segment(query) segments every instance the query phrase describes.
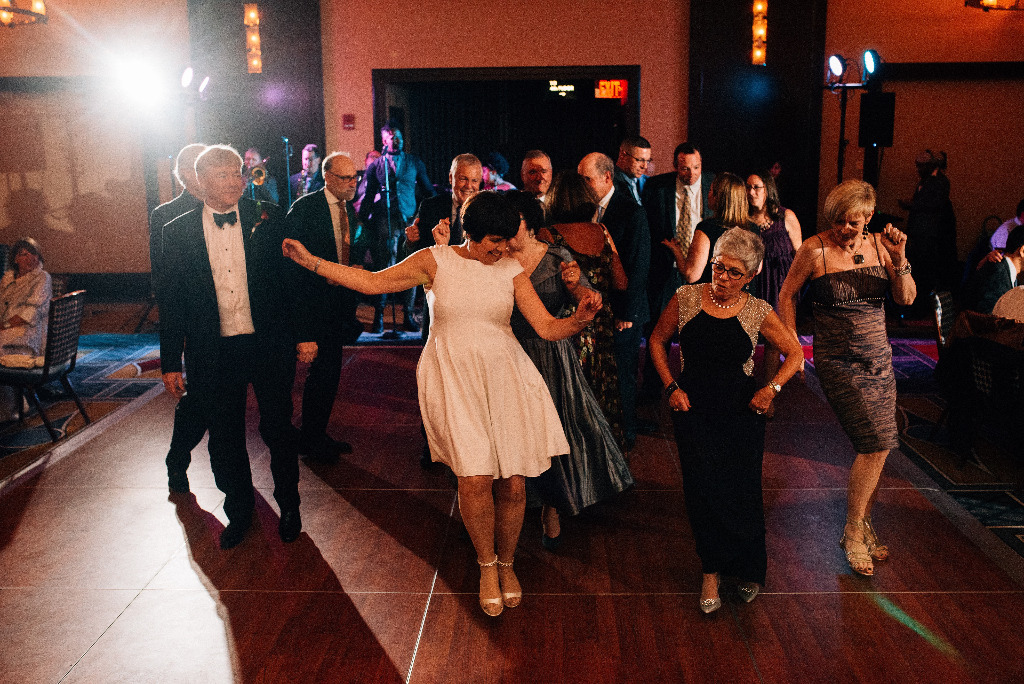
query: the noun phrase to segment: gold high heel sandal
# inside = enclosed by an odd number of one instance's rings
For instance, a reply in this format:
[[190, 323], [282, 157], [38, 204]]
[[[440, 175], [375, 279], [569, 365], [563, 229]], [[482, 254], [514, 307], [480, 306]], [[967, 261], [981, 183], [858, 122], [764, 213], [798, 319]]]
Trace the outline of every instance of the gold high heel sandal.
[[[848, 539], [844, 528], [844, 532], [839, 541], [839, 546], [843, 549], [850, 567], [854, 572], [863, 576], [873, 576], [873, 566], [872, 557], [869, 552], [869, 547], [867, 541], [867, 533], [864, 532], [864, 540], [860, 540]], [[851, 544], [861, 544], [865, 547], [865, 551], [858, 551], [847, 548], [847, 541]], [[863, 520], [855, 521], [851, 520], [847, 520], [847, 524], [859, 527], [864, 530], [865, 525]]]
[[478, 560], [478, 564], [481, 569], [481, 581], [479, 601], [481, 608], [488, 616], [497, 617], [502, 613], [504, 606], [503, 600], [500, 596], [496, 598], [490, 598], [482, 596], [483, 586], [483, 568], [487, 568], [494, 567], [499, 564], [497, 553], [490, 563], [483, 563]]
[[888, 559], [890, 554], [887, 545], [881, 543], [873, 527], [870, 516], [865, 516], [864, 520], [865, 538], [865, 542], [868, 547], [868, 552], [875, 561], [884, 561]]
[[[513, 560], [507, 563], [502, 562], [498, 559], [497, 563], [499, 567], [499, 580], [502, 586], [502, 598], [504, 605], [510, 608], [516, 607], [520, 604], [522, 596], [521, 588], [512, 568], [514, 561], [514, 557]], [[513, 585], [516, 590], [510, 591], [505, 591], [504, 586], [507, 580], [502, 578], [502, 569], [507, 569], [511, 576], [509, 583]]]
[[[716, 611], [721, 608], [722, 604], [720, 596], [710, 599], [699, 598], [699, 604], [700, 610], [705, 614], [709, 614]], [[720, 589], [720, 577], [718, 573], [715, 573], [716, 583], [716, 587]]]

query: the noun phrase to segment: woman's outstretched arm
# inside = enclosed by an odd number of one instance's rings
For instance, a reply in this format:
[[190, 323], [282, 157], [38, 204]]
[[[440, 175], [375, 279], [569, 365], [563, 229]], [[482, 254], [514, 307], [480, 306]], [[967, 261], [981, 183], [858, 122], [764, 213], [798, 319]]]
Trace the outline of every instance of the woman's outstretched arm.
[[430, 286], [436, 273], [436, 263], [431, 252], [427, 250], [419, 250], [398, 264], [377, 272], [373, 272], [328, 261], [312, 255], [301, 243], [293, 239], [285, 239], [282, 246], [283, 254], [304, 268], [324, 277], [332, 283], [366, 294], [381, 294], [399, 292], [421, 285]]

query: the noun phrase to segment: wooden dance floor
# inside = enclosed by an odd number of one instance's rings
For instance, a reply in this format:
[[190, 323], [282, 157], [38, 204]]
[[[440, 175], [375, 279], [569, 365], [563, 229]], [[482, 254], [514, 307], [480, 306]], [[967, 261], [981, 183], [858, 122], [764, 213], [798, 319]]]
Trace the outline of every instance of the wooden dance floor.
[[333, 430], [356, 450], [337, 465], [301, 469], [303, 535], [292, 545], [280, 543], [267, 451], [250, 420], [249, 446], [259, 493], [255, 526], [243, 544], [228, 553], [218, 550], [218, 536], [226, 521], [204, 444], [196, 449], [189, 475], [194, 496], [168, 498], [163, 460], [170, 437], [173, 403], [166, 393], [149, 394], [54, 452], [44, 471], [29, 474], [0, 494], [0, 681], [7, 683], [240, 682], [1024, 682], [1021, 618], [1024, 613], [1024, 562], [964, 513], [898, 452], [886, 468], [874, 522], [893, 553], [870, 580], [852, 574], [837, 543], [844, 517], [845, 482], [852, 449], [810, 378], [787, 387], [768, 433], [765, 475], [769, 562], [766, 590], [749, 606], [727, 592], [723, 609], [707, 617], [698, 611], [699, 567], [685, 513], [674, 443], [666, 436], [641, 437], [631, 459], [636, 488], [563, 524], [564, 545], [554, 554], [541, 549], [538, 511], [529, 511], [515, 562], [525, 595], [521, 605], [492, 620], [478, 608], [476, 557], [459, 519], [453, 483], [444, 473], [426, 473], [417, 465], [421, 445], [414, 376], [417, 348], [361, 348], [348, 358]]

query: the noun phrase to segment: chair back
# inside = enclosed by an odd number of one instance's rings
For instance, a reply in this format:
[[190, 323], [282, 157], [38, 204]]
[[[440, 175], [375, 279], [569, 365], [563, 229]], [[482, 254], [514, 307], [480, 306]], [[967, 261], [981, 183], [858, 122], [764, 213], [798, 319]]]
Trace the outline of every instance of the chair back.
[[78, 350], [81, 323], [84, 311], [85, 290], [78, 290], [52, 299], [50, 305], [44, 365], [42, 369], [44, 377], [71, 372], [74, 368]]
[[936, 291], [932, 292], [936, 330], [936, 344], [940, 351], [948, 347], [950, 343], [950, 337], [957, 314], [952, 295], [949, 291]]
[[55, 275], [51, 274], [51, 300], [54, 298], [60, 297], [67, 293], [68, 285], [67, 276], [63, 275]]

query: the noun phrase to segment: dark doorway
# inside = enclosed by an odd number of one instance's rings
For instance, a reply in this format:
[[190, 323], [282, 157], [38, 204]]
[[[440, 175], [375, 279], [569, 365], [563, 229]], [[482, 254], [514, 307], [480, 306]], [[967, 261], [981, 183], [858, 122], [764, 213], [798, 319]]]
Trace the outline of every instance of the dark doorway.
[[[519, 169], [524, 152], [538, 148], [550, 154], [555, 169], [574, 168], [585, 154], [598, 150], [614, 156], [621, 139], [639, 131], [639, 66], [609, 66], [605, 67], [563, 67], [496, 69], [487, 68], [469, 69], [374, 70], [375, 146], [380, 147], [379, 128], [390, 120], [404, 127], [410, 150], [425, 160], [430, 179], [439, 186], [445, 186], [451, 160], [458, 153], [471, 152], [480, 156], [496, 150], [510, 162], [509, 182], [520, 185]], [[596, 97], [599, 82], [618, 81], [617, 87], [625, 89], [625, 98]], [[600, 94], [611, 94], [608, 86]]]

